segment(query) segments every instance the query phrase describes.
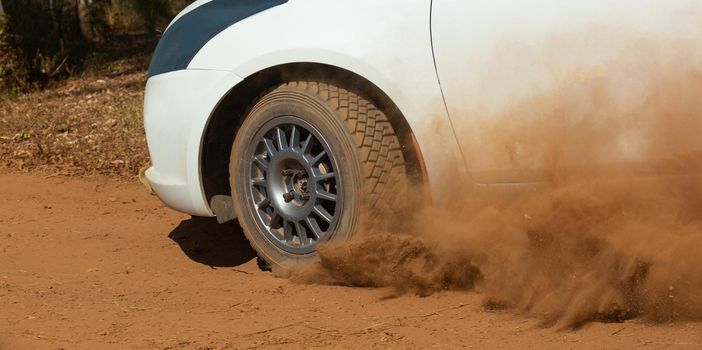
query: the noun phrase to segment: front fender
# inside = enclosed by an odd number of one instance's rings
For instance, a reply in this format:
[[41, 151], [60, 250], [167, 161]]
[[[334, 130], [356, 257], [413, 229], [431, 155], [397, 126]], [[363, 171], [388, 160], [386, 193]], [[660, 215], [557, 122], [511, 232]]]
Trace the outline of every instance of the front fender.
[[184, 10], [168, 27], [157, 46], [148, 70], [149, 77], [187, 68], [195, 56], [204, 45], [224, 30], [234, 24], [258, 13], [287, 2], [288, 0], [212, 0], [197, 2]]
[[176, 210], [198, 216], [213, 216], [204, 194], [200, 171], [202, 142], [204, 133], [211, 114], [230, 89], [243, 80], [235, 74], [227, 71], [197, 70], [181, 70], [151, 77], [147, 82], [144, 100], [144, 123], [152, 165], [146, 172], [146, 176], [153, 190], [165, 204]]
[[339, 67], [363, 77], [381, 89], [398, 107], [410, 126], [424, 157], [429, 182], [435, 195], [441, 195], [440, 179], [447, 176], [446, 171], [467, 175], [445, 107], [434, 65], [430, 32], [430, 0], [411, 1], [339, 0], [291, 0], [287, 3], [269, 9], [238, 22], [220, 33], [205, 44], [189, 64], [188, 69], [210, 69], [230, 71], [244, 78], [271, 67], [291, 63], [319, 63]]

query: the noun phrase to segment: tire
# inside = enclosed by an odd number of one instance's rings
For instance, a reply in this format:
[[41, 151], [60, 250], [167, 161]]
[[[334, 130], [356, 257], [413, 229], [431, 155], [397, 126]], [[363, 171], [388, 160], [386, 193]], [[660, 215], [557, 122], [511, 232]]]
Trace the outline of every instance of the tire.
[[356, 93], [326, 83], [298, 81], [284, 84], [266, 93], [250, 109], [235, 137], [230, 160], [230, 181], [236, 213], [245, 234], [254, 249], [273, 269], [280, 268], [287, 271], [314, 258], [317, 244], [329, 241], [347, 241], [361, 230], [374, 230], [390, 224], [400, 208], [392, 200], [399, 200], [397, 194], [408, 182], [406, 168], [400, 142], [386, 116], [373, 103]]

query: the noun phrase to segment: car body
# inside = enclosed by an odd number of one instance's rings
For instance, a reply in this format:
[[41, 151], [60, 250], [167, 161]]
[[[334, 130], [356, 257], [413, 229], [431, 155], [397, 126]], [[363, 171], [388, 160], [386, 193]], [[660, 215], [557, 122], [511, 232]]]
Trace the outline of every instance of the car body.
[[[538, 183], [549, 179], [548, 166], [536, 150], [512, 142], [513, 149], [504, 151], [505, 143], [485, 132], [485, 125], [508, 114], [512, 119], [501, 125], [519, 125], [523, 120], [509, 109], [540, 93], [547, 95], [556, 89], [567, 72], [598, 71], [623, 55], [621, 50], [641, 36], [661, 42], [687, 43], [691, 53], [699, 49], [699, 27], [691, 13], [699, 13], [699, 5], [692, 1], [620, 0], [571, 1], [417, 0], [407, 1], [329, 0], [198, 0], [183, 11], [166, 31], [153, 59], [145, 94], [145, 127], [153, 166], [145, 173], [155, 193], [171, 208], [197, 216], [215, 216], [211, 203], [219, 195], [229, 196], [227, 168], [231, 139], [248, 103], [266, 89], [292, 75], [296, 77], [321, 73], [360, 85], [385, 108], [402, 141], [406, 156], [436, 203], [453, 192], [447, 181], [481, 189]], [[607, 144], [619, 158], [597, 159], [602, 162], [639, 162], [642, 153], [632, 149], [636, 135]], [[702, 149], [697, 142], [675, 152], [693, 152]], [[576, 145], [565, 151], [577, 154], [583, 150]], [[598, 30], [614, 24], [616, 30]]]
[[[247, 77], [271, 67], [302, 62], [339, 67], [363, 77], [384, 92], [397, 105], [414, 129], [425, 130], [437, 125], [435, 133], [456, 148], [455, 136], [449, 125], [434, 67], [429, 30], [429, 1], [413, 1], [398, 7], [398, 2], [348, 1], [289, 1], [236, 23], [213, 38], [198, 52], [186, 69], [150, 77], [147, 83], [145, 102], [145, 123], [153, 167], [146, 173], [155, 191], [171, 208], [195, 215], [213, 216], [204, 188], [201, 170], [204, 136], [210, 116], [226, 94]], [[444, 162], [460, 164], [458, 155], [444, 152], [441, 147], [422, 147], [428, 169], [441, 169]], [[197, 1], [183, 12], [195, 11], [209, 1]], [[332, 14], [321, 23], [311, 19], [324, 12]], [[393, 41], [368, 41], [372, 36], [393, 37]], [[405, 47], [401, 56], [393, 54], [388, 48]], [[432, 172], [427, 174], [430, 182], [441, 177]], [[412, 91], [406, 90], [404, 86], [422, 87]], [[364, 22], [372, 25], [361, 25], [357, 19], [364, 17]], [[231, 48], [231, 42], [239, 42], [236, 49]], [[433, 117], [446, 123], [434, 124]], [[389, 12], [395, 13], [391, 18], [385, 16]], [[330, 30], [320, 31], [320, 25]], [[294, 32], [285, 28], [295, 27]], [[404, 26], [409, 21], [413, 26]]]

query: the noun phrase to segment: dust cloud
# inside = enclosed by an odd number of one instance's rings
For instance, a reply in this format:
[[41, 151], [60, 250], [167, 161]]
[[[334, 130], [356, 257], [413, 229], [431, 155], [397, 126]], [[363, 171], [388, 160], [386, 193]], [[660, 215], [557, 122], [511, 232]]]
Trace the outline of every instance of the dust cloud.
[[[475, 146], [479, 148], [481, 157], [503, 160], [509, 170], [537, 169], [542, 181], [538, 187], [494, 192], [494, 186], [475, 185], [458, 191], [460, 179], [446, 185], [454, 187], [455, 198], [443, 198], [441, 202], [418, 208], [410, 220], [410, 229], [402, 232], [379, 232], [366, 230], [348, 243], [319, 246], [320, 260], [293, 277], [296, 281], [357, 286], [390, 287], [400, 293], [425, 295], [442, 290], [474, 290], [483, 294], [486, 307], [512, 310], [543, 319], [546, 325], [568, 328], [592, 321], [612, 322], [635, 318], [657, 321], [702, 320], [702, 178], [702, 65], [700, 25], [694, 24], [694, 34], [667, 35], [665, 41], [650, 37], [619, 41], [613, 49], [618, 58], [592, 65], [582, 49], [567, 70], [560, 64], [558, 74], [542, 74], [551, 80], [549, 89], [522, 94], [527, 97], [468, 112], [460, 117], [470, 118], [478, 110], [490, 114], [480, 120]], [[554, 53], [537, 47], [534, 51]], [[553, 40], [543, 40], [549, 47]]]

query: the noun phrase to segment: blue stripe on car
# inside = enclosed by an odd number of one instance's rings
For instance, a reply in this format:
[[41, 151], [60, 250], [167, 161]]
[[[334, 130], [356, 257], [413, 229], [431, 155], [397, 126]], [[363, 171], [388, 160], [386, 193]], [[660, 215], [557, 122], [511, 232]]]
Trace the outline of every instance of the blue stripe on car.
[[185, 69], [203, 46], [218, 34], [235, 23], [260, 12], [287, 2], [289, 0], [213, 0], [185, 14], [167, 29], [157, 46], [148, 70], [148, 77], [173, 71]]

